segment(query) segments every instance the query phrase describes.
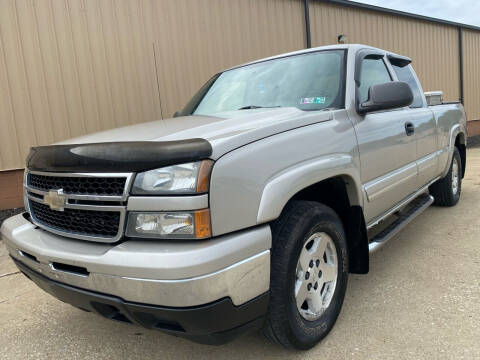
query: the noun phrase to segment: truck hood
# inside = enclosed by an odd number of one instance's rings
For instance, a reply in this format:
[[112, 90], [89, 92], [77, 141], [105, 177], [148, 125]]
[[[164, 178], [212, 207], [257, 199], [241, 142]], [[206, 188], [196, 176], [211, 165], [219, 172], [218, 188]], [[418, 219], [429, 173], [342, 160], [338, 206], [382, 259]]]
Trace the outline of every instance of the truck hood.
[[333, 111], [322, 111], [306, 112], [295, 108], [283, 108], [240, 110], [216, 114], [216, 116], [202, 116], [196, 115], [159, 120], [120, 128], [109, 130], [67, 140], [55, 145], [80, 144], [108, 142], [141, 141], [166, 141], [202, 138], [210, 142], [213, 150], [211, 158], [216, 159], [227, 152], [244, 145], [272, 135], [307, 125], [332, 119]]

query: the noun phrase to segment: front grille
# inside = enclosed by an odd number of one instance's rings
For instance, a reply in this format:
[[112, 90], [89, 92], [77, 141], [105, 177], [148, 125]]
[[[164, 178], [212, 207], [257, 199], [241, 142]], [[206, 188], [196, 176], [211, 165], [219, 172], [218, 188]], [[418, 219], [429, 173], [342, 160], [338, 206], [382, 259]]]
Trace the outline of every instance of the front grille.
[[122, 196], [124, 193], [126, 181], [126, 177], [80, 177], [58, 176], [50, 176], [30, 173], [28, 176], [28, 186], [35, 189], [47, 192], [51, 190], [63, 189], [64, 194], [88, 195], [103, 196]]
[[66, 236], [69, 234], [106, 238], [115, 238], [119, 232], [121, 217], [120, 211], [107, 211], [85, 210], [66, 208], [63, 212], [51, 210], [49, 206], [40, 203], [36, 201], [30, 201], [29, 205], [32, 218], [41, 225], [44, 225], [54, 230], [67, 233]]
[[[134, 175], [130, 173], [56, 173], [28, 171], [26, 175], [25, 195], [32, 222], [46, 230], [61, 236], [96, 242], [113, 243], [121, 240], [124, 230], [126, 207], [130, 185]], [[65, 211], [53, 210], [57, 205]]]

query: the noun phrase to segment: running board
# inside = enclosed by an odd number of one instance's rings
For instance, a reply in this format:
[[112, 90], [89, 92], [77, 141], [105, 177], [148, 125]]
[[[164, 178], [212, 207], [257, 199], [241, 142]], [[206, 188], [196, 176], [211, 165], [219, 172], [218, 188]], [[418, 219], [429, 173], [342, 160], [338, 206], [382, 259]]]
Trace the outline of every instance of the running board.
[[422, 213], [433, 203], [434, 199], [431, 195], [427, 194], [423, 194], [418, 197], [414, 200], [408, 205], [409, 209], [400, 214], [398, 218], [391, 224], [386, 228], [379, 233], [370, 241], [369, 246], [369, 252], [372, 253], [376, 251], [380, 248], [399, 232], [415, 218]]

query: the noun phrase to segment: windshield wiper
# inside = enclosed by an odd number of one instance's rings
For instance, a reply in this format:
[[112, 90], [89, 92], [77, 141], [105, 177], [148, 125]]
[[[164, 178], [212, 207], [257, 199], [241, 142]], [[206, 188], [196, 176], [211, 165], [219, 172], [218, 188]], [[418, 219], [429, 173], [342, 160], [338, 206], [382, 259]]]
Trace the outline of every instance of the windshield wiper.
[[247, 105], [249, 106], [245, 106], [238, 109], [239, 110], [251, 109], [266, 108], [277, 108], [282, 106], [263, 106], [251, 105]]

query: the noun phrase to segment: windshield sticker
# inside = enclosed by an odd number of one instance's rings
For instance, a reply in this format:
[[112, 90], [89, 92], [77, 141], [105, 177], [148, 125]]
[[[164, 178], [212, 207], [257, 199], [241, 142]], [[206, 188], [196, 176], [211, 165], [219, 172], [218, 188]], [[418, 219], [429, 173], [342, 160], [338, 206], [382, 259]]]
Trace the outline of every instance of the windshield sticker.
[[326, 98], [324, 97], [312, 97], [308, 98], [301, 98], [300, 103], [301, 104], [325, 104], [326, 100]]

